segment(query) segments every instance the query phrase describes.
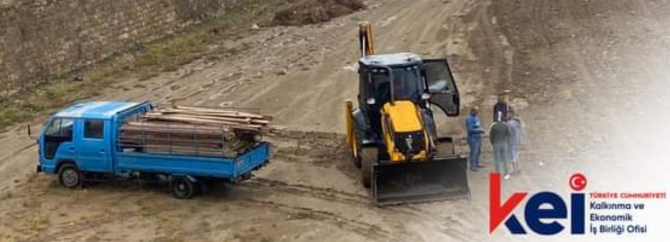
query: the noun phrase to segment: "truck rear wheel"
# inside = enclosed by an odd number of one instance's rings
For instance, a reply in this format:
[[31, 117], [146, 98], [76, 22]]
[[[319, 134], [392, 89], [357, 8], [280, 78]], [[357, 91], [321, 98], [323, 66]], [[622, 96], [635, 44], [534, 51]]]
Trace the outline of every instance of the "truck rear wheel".
[[378, 152], [377, 148], [363, 148], [360, 153], [361, 159], [361, 177], [364, 188], [371, 188], [373, 167], [378, 158]]
[[83, 183], [83, 178], [82, 174], [76, 166], [76, 165], [69, 163], [62, 165], [59, 169], [58, 176], [60, 184], [66, 187], [71, 189], [80, 188]]
[[193, 197], [195, 191], [194, 184], [191, 180], [186, 177], [180, 176], [176, 176], [171, 179], [170, 188], [171, 186], [171, 191], [174, 197], [178, 199], [189, 199]]

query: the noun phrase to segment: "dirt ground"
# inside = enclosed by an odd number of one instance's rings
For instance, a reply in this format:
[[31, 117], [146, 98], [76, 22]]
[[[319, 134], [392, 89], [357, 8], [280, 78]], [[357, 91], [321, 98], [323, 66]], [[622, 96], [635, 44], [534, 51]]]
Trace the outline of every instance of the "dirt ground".
[[[275, 123], [288, 126], [289, 132], [268, 138], [273, 142], [273, 163], [257, 173], [255, 178], [237, 186], [220, 187], [207, 195], [184, 201], [171, 198], [165, 186], [129, 183], [95, 185], [84, 190], [72, 191], [60, 187], [54, 176], [34, 175], [37, 149], [21, 127], [0, 135], [0, 241], [502, 241], [553, 239], [565, 241], [564, 237], [511, 236], [503, 227], [489, 235], [488, 172], [469, 173], [472, 199], [379, 208], [371, 204], [359, 180], [359, 174], [347, 158], [343, 140], [344, 100], [356, 97], [357, 23], [369, 20], [375, 27], [378, 53], [409, 51], [425, 56], [450, 58], [462, 94], [465, 108], [478, 104], [484, 108], [483, 121], [488, 127], [494, 94], [502, 88], [512, 89], [513, 102], [526, 124], [526, 139], [521, 153], [523, 173], [503, 183], [504, 194], [519, 190], [536, 191], [547, 190], [568, 191], [567, 179], [575, 170], [588, 174], [590, 191], [670, 191], [670, 179], [664, 174], [670, 158], [667, 154], [670, 117], [670, 99], [664, 93], [669, 89], [670, 23], [670, 5], [667, 1], [581, 0], [487, 0], [479, 1], [457, 0], [370, 0], [365, 10], [314, 26], [261, 28], [241, 39], [213, 47], [240, 50], [225, 58], [206, 58], [145, 81], [122, 80], [98, 99], [127, 100], [214, 106], [238, 106], [259, 107], [265, 113], [275, 116]], [[663, 227], [670, 219], [652, 214], [670, 214], [670, 204], [665, 200], [652, 203], [646, 219], [651, 231], [644, 237], [582, 237], [586, 242], [598, 239], [617, 240], [666, 241], [670, 234]], [[441, 132], [463, 137], [462, 116], [456, 120], [441, 120]], [[491, 161], [490, 148], [486, 145], [483, 160]], [[458, 150], [466, 152], [462, 142]]]

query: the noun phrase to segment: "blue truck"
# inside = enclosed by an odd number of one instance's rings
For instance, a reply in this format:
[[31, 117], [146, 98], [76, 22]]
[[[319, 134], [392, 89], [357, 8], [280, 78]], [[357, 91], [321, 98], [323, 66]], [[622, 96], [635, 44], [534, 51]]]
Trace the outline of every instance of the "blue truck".
[[206, 191], [208, 186], [215, 182], [228, 182], [233, 183], [249, 179], [252, 171], [256, 170], [269, 163], [269, 142], [259, 141], [233, 157], [190, 154], [185, 155], [168, 152], [152, 152], [127, 143], [120, 139], [123, 124], [154, 109], [152, 103], [110, 102], [92, 101], [73, 105], [52, 115], [37, 138], [39, 157], [37, 173], [57, 174], [60, 184], [71, 189], [80, 188], [86, 181], [95, 181], [119, 179], [157, 179], [169, 181], [172, 194], [177, 199], [187, 199], [202, 191]]

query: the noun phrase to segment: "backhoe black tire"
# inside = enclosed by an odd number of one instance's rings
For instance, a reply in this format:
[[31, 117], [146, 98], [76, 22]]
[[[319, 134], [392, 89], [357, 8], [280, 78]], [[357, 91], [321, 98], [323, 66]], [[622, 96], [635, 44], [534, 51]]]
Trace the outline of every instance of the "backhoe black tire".
[[189, 178], [182, 176], [176, 176], [171, 179], [170, 183], [170, 187], [173, 197], [179, 199], [188, 199], [192, 198], [195, 193], [195, 185]]
[[372, 183], [372, 177], [373, 167], [378, 158], [378, 152], [377, 148], [365, 148], [361, 150], [361, 177], [364, 188], [370, 188]]
[[58, 174], [59, 181], [61, 185], [65, 187], [70, 189], [74, 189], [81, 188], [83, 184], [83, 179], [84, 179], [83, 175], [76, 165], [71, 163], [67, 163], [62, 165], [59, 169]]

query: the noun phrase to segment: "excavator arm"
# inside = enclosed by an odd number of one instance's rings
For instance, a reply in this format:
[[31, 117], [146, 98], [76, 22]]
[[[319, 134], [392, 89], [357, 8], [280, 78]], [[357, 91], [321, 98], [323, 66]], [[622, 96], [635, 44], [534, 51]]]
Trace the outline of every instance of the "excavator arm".
[[[346, 140], [351, 150], [351, 155], [357, 167], [361, 166], [361, 161], [360, 152], [362, 148], [361, 145], [356, 140], [363, 137], [357, 137], [357, 136], [353, 114], [354, 110], [352, 101], [347, 101], [345, 109], [346, 131]], [[374, 42], [371, 25], [368, 23], [364, 23], [359, 26], [359, 44], [361, 55], [361, 57], [369, 56], [370, 55], [374, 55]]]
[[361, 55], [361, 57], [363, 57], [376, 54], [375, 53], [374, 46], [374, 39], [372, 29], [370, 24], [368, 23], [364, 23], [359, 26], [359, 40]]

